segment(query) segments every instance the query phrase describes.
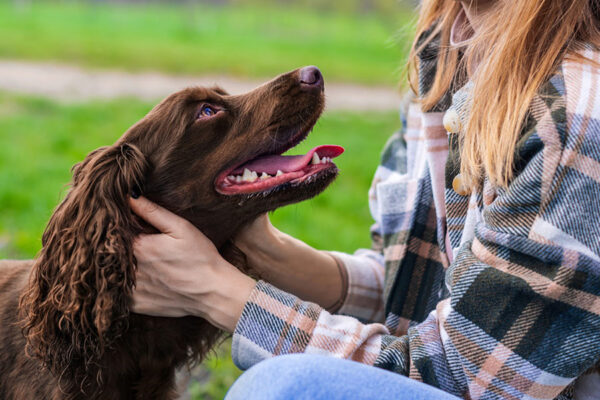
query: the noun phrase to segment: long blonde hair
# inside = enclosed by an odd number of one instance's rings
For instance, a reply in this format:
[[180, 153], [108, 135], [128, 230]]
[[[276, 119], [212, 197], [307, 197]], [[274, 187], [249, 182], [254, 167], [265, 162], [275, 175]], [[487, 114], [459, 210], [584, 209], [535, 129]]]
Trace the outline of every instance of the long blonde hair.
[[453, 22], [461, 10], [461, 4], [455, 0], [423, 0], [417, 27], [417, 39], [435, 24], [435, 28], [424, 42], [413, 42], [409, 63], [409, 74], [413, 87], [418, 65], [417, 53], [436, 36], [440, 35], [440, 52], [437, 64], [437, 72], [431, 89], [420, 98], [424, 110], [431, 109], [449, 88], [456, 74], [477, 69], [471, 77], [473, 81], [472, 104], [468, 121], [461, 136], [461, 172], [469, 185], [476, 185], [485, 173], [495, 185], [506, 187], [514, 175], [515, 151], [520, 133], [532, 100], [540, 88], [555, 71], [565, 57], [582, 48], [587, 43], [600, 48], [600, 0], [496, 0], [491, 11], [482, 16], [481, 26], [464, 50], [464, 56], [460, 57], [457, 49], [450, 46], [450, 33]]

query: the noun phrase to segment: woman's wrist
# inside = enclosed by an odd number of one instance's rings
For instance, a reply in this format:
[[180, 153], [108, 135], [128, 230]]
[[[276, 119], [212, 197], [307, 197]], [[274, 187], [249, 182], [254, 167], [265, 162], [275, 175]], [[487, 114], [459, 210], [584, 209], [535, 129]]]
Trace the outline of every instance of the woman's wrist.
[[[268, 218], [255, 220], [252, 224], [260, 224], [259, 231], [261, 235], [253, 234], [246, 234], [242, 233], [238, 235], [235, 241], [236, 246], [245, 254], [251, 267], [262, 277], [268, 280], [269, 272], [269, 268], [264, 267], [281, 263], [289, 253], [290, 245], [289, 236], [281, 232], [271, 225]], [[256, 232], [257, 228], [255, 225], [245, 228], [252, 232]]]
[[349, 285], [349, 281], [348, 272], [344, 264], [338, 257], [331, 253], [328, 253], [334, 260], [338, 269], [340, 280], [340, 293], [335, 303], [325, 307], [326, 310], [332, 314], [338, 312], [344, 304], [346, 300], [348, 293]]
[[246, 256], [249, 268], [253, 271], [262, 279], [281, 289], [297, 296], [302, 299], [314, 302], [330, 310], [338, 309], [345, 296], [344, 287], [343, 265], [330, 253], [318, 250], [297, 239], [278, 230], [271, 225], [266, 215], [258, 218], [240, 231], [235, 240], [235, 244]]
[[213, 290], [200, 295], [195, 308], [191, 313], [205, 318], [214, 325], [228, 332], [233, 332], [242, 313], [244, 307], [250, 295], [256, 284], [255, 280], [242, 273], [229, 263], [224, 260], [219, 265], [215, 265], [211, 274], [214, 281]]

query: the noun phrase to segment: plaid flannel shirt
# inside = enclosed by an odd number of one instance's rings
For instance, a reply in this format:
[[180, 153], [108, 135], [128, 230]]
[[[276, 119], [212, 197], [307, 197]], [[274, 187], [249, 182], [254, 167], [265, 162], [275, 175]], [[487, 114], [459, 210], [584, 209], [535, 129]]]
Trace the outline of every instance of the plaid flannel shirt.
[[[322, 354], [359, 361], [402, 374], [439, 388], [460, 397], [472, 399], [513, 399], [598, 398], [600, 393], [591, 391], [600, 382], [598, 372], [590, 372], [600, 359], [600, 69], [589, 64], [566, 61], [534, 99], [517, 148], [517, 175], [506, 189], [494, 187], [486, 179], [481, 190], [462, 197], [451, 188], [460, 164], [458, 142], [442, 128], [443, 113], [450, 107], [465, 123], [469, 107], [469, 84], [447, 97], [431, 112], [423, 113], [414, 104], [410, 107], [404, 130], [392, 136], [385, 149], [369, 195], [375, 225], [372, 230], [374, 248], [351, 254], [336, 253], [349, 273], [348, 297], [336, 316], [313, 303], [305, 302], [260, 280], [247, 302], [234, 333], [232, 356], [242, 370], [275, 355], [293, 353]], [[421, 93], [435, 72], [435, 48], [426, 48], [420, 62]], [[586, 50], [584, 56], [600, 63], [600, 52]]]

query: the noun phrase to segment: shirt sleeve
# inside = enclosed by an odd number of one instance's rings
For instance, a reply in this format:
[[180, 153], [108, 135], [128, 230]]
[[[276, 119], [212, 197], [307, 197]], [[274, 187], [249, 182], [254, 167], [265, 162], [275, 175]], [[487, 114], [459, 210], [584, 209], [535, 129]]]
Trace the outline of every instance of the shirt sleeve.
[[348, 282], [348, 290], [343, 303], [337, 313], [354, 317], [364, 322], [383, 322], [384, 315], [383, 287], [385, 271], [382, 254], [373, 250], [361, 249], [356, 252], [352, 255], [338, 252], [330, 252], [341, 261], [347, 272]]
[[339, 315], [332, 315], [314, 303], [305, 302], [290, 294], [282, 291], [263, 281], [259, 281], [248, 299], [234, 333], [232, 347], [232, 357], [235, 364], [241, 369], [246, 369], [260, 361], [277, 355], [295, 353], [319, 354], [353, 360], [367, 364], [373, 364], [380, 352], [382, 335], [389, 333], [383, 324], [364, 324], [352, 317]]
[[[371, 228], [372, 249], [361, 249], [353, 254], [330, 252], [342, 265], [348, 279], [347, 292], [343, 303], [337, 313], [342, 315], [333, 315], [316, 304], [304, 301], [263, 281], [258, 281], [244, 308], [233, 335], [232, 357], [236, 365], [241, 369], [246, 369], [260, 361], [279, 354], [302, 353], [328, 355], [357, 361], [368, 364], [374, 364], [381, 347], [381, 335], [389, 333], [385, 326], [379, 323], [384, 318], [383, 295], [384, 266], [382, 241], [377, 221]], [[370, 200], [375, 202], [374, 191], [370, 190]], [[373, 185], [380, 179], [376, 172]], [[377, 214], [373, 213], [375, 220]]]

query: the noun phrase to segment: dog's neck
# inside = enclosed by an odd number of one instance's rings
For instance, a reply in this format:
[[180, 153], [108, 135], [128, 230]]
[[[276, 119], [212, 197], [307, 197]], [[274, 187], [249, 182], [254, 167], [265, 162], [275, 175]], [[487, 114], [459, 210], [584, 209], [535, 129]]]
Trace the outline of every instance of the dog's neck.
[[[239, 229], [256, 218], [263, 213], [276, 208], [269, 204], [261, 204], [254, 207], [239, 207], [239, 204], [234, 201], [204, 201], [199, 204], [186, 204], [186, 199], [178, 199], [171, 195], [168, 197], [159, 195], [157, 196], [152, 193], [148, 193], [147, 197], [152, 201], [169, 209], [192, 224], [197, 228], [219, 249], [231, 239], [233, 239]], [[138, 220], [143, 227], [142, 233], [158, 233], [156, 229], [139, 219]], [[185, 207], [179, 209], [174, 205], [179, 205]]]
[[197, 210], [190, 210], [181, 214], [181, 216], [190, 222], [195, 226], [209, 239], [214, 243], [215, 247], [219, 249], [226, 243], [233, 238], [240, 228], [254, 219], [260, 214], [253, 215], [241, 215], [241, 213], [231, 212], [227, 222], [224, 222], [221, 214], [209, 211]]

